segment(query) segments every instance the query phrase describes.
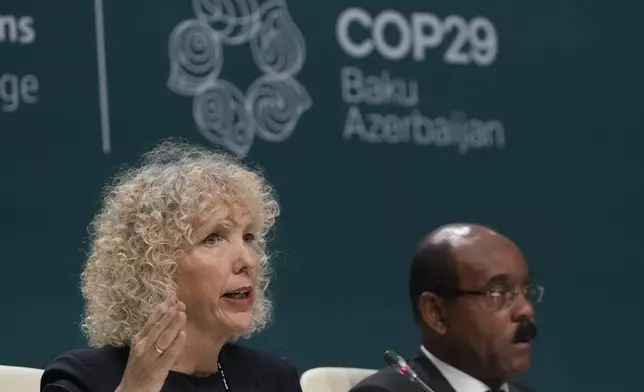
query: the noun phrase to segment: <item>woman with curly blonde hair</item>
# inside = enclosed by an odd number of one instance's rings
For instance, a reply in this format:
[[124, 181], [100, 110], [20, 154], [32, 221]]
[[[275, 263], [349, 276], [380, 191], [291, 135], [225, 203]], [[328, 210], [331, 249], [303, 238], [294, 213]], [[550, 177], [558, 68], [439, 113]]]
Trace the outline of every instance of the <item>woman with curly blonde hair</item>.
[[44, 372], [41, 382], [41, 392], [101, 392], [300, 391], [298, 372], [285, 360], [235, 343], [236, 338], [261, 330], [270, 319], [271, 304], [266, 295], [269, 279], [266, 237], [280, 211], [272, 189], [260, 173], [248, 168], [230, 156], [200, 147], [168, 141], [146, 154], [141, 166], [124, 172], [106, 189], [103, 205], [92, 224], [90, 253], [82, 275], [82, 291], [86, 305], [82, 327], [92, 347], [72, 351], [57, 358]]

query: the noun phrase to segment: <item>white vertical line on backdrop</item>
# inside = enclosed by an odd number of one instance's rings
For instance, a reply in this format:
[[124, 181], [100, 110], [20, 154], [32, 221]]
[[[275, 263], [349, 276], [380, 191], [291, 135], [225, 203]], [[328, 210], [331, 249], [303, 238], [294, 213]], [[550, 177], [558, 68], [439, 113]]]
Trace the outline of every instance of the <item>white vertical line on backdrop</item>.
[[103, 0], [94, 0], [94, 5], [96, 32], [97, 60], [98, 68], [99, 101], [100, 107], [100, 120], [102, 147], [104, 154], [109, 154], [111, 151], [111, 142], [109, 116], [108, 96], [107, 75], [107, 70], [105, 50], [105, 41], [103, 13]]

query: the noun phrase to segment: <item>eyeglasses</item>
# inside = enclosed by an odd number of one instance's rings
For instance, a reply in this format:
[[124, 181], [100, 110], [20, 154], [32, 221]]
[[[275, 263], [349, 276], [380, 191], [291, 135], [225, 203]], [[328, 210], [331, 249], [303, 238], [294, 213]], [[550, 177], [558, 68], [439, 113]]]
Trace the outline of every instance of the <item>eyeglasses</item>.
[[444, 292], [444, 294], [459, 295], [469, 295], [484, 296], [489, 299], [494, 306], [498, 308], [502, 308], [511, 304], [515, 301], [519, 294], [523, 294], [526, 299], [533, 304], [540, 303], [543, 297], [545, 289], [544, 286], [532, 285], [525, 288], [518, 290], [495, 289], [486, 291], [464, 290], [451, 290]]

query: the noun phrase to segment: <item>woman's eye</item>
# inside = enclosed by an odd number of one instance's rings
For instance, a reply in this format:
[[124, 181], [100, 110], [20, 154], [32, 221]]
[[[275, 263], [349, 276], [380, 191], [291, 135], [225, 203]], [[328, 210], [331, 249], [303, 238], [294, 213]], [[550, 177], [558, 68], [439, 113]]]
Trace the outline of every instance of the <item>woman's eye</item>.
[[251, 233], [245, 233], [243, 237], [244, 242], [253, 242], [255, 239], [255, 235]]
[[213, 245], [217, 243], [221, 238], [219, 235], [215, 234], [210, 234], [205, 238], [203, 242], [206, 244]]

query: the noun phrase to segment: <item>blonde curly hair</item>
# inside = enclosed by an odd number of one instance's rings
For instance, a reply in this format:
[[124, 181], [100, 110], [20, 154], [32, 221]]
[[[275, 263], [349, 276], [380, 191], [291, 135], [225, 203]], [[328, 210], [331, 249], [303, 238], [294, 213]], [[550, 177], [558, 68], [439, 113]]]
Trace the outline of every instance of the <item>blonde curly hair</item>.
[[247, 168], [230, 155], [191, 145], [182, 141], [169, 140], [162, 143], [144, 156], [142, 166], [124, 171], [106, 187], [102, 208], [95, 217], [90, 228], [91, 245], [88, 259], [81, 276], [85, 310], [81, 327], [92, 347], [129, 345], [133, 337], [142, 327], [157, 305], [166, 300], [176, 298], [176, 285], [174, 275], [177, 268], [176, 258], [182, 246], [194, 243], [193, 232], [195, 222], [227, 206], [240, 209], [255, 222], [260, 231], [256, 247], [259, 263], [258, 285], [253, 310], [253, 322], [245, 337], [264, 328], [270, 320], [272, 307], [267, 291], [270, 279], [265, 237], [275, 222], [279, 209], [272, 187], [267, 183], [260, 172]]

